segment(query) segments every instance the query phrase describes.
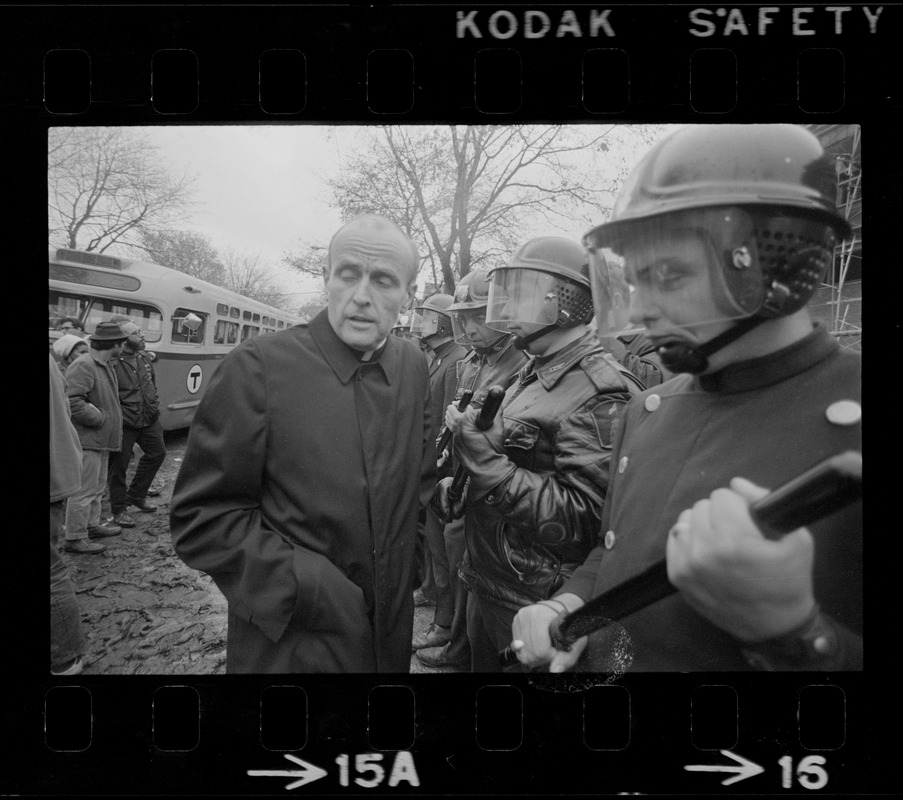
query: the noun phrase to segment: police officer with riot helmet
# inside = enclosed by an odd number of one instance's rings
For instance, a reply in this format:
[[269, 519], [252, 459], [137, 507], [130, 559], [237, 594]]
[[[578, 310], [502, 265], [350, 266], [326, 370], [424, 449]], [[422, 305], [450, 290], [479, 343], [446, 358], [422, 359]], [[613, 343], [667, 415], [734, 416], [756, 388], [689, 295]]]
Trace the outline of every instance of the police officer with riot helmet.
[[[435, 432], [442, 430], [445, 407], [454, 399], [457, 372], [456, 365], [467, 353], [466, 349], [454, 339], [451, 319], [447, 309], [453, 304], [452, 295], [439, 293], [431, 296], [413, 310], [411, 332], [428, 348], [432, 423]], [[435, 602], [434, 619], [425, 633], [413, 635], [412, 652], [425, 647], [441, 646], [448, 642], [454, 607], [454, 594], [443, 532], [444, 523], [428, 508], [424, 528], [424, 579], [419, 591], [415, 593], [415, 603], [420, 593]], [[451, 466], [447, 459], [442, 459], [440, 454], [438, 478], [451, 474]]]
[[466, 555], [459, 574], [468, 588], [467, 625], [474, 671], [498, 671], [497, 652], [510, 641], [511, 623], [517, 608], [552, 597], [592, 548], [598, 529], [607, 483], [609, 453], [616, 420], [635, 387], [634, 378], [609, 357], [587, 325], [593, 315], [586, 251], [577, 243], [558, 236], [537, 237], [518, 248], [509, 263], [490, 271], [486, 324], [516, 337], [516, 345], [533, 356], [506, 394], [492, 427], [483, 432], [476, 425], [477, 409], [460, 412], [451, 404], [445, 420], [454, 433], [454, 452], [469, 476], [465, 515]]
[[[815, 136], [801, 127], [784, 125], [713, 125], [682, 128], [656, 145], [630, 174], [617, 200], [610, 221], [590, 231], [585, 240], [591, 254], [595, 286], [604, 294], [610, 287], [609, 265], [620, 262], [631, 285], [630, 318], [656, 346], [666, 368], [682, 374], [644, 393], [627, 407], [612, 455], [612, 474], [601, 527], [602, 541], [556, 596], [558, 604], [571, 611], [665, 556], [675, 593], [622, 619], [621, 668], [652, 671], [839, 670], [862, 669], [862, 552], [861, 501], [775, 541], [762, 535], [749, 514], [748, 505], [832, 454], [861, 450], [861, 359], [813, 322], [806, 305], [831, 262], [835, 246], [850, 230], [834, 206], [836, 170]], [[548, 626], [559, 611], [536, 603], [519, 611], [512, 627], [512, 647], [523, 664], [559, 671], [576, 667], [587, 638], [566, 653], [552, 648]]]
[[[471, 392], [470, 407], [481, 409], [491, 386], [499, 386], [505, 390], [514, 380], [527, 359], [525, 352], [515, 346], [515, 336], [489, 327], [486, 322], [489, 287], [488, 270], [479, 269], [467, 273], [456, 286], [453, 304], [448, 307], [455, 341], [472, 350], [457, 364], [457, 386], [453, 403], [457, 406], [465, 392]], [[463, 559], [465, 545], [463, 516], [457, 514], [443, 527], [449, 566], [449, 573], [454, 599], [454, 612], [448, 641], [443, 645], [418, 649], [416, 655], [419, 661], [430, 668], [456, 668], [469, 671], [471, 664], [470, 648], [466, 627], [466, 613], [467, 593], [463, 583], [458, 580], [457, 570]], [[441, 516], [447, 518], [447, 508]]]

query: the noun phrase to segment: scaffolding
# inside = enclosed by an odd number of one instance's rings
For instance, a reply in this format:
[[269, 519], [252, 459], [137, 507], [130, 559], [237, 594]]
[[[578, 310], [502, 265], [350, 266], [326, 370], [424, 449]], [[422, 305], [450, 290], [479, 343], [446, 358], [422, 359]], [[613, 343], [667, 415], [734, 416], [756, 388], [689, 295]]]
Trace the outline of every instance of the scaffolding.
[[825, 284], [813, 300], [815, 314], [828, 328], [844, 348], [861, 350], [862, 329], [861, 324], [861, 251], [862, 239], [861, 206], [861, 128], [857, 125], [812, 125], [811, 129], [819, 138], [826, 150], [835, 160], [837, 175], [837, 207], [850, 224], [852, 235], [836, 248], [831, 271]]

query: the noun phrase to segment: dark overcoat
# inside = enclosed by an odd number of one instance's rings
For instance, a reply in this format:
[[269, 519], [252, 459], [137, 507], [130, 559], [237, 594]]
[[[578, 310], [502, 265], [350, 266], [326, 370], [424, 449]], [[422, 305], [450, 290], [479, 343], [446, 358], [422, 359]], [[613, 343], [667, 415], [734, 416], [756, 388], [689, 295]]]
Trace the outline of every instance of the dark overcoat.
[[[804, 339], [769, 356], [733, 364], [709, 376], [680, 375], [634, 398], [627, 406], [612, 455], [609, 488], [602, 520], [601, 542], [562, 590], [589, 599], [639, 573], [665, 556], [668, 533], [680, 513], [739, 475], [769, 489], [777, 488], [827, 457], [849, 450], [861, 452], [861, 355], [844, 349], [821, 327]], [[630, 639], [632, 671], [733, 671], [750, 669], [739, 642], [692, 610], [679, 594], [673, 594], [623, 619], [622, 624]], [[862, 633], [862, 508], [861, 501], [810, 526], [815, 541], [814, 592], [822, 610], [853, 635]]]
[[376, 363], [364, 362], [336, 336], [324, 311], [308, 324], [248, 340], [229, 354], [213, 377], [197, 411], [172, 499], [171, 526], [175, 550], [188, 565], [211, 575], [229, 603], [227, 672], [408, 672], [413, 622], [412, 584], [417, 520], [434, 489], [436, 456], [430, 417], [427, 365], [421, 352], [410, 343], [391, 336]]

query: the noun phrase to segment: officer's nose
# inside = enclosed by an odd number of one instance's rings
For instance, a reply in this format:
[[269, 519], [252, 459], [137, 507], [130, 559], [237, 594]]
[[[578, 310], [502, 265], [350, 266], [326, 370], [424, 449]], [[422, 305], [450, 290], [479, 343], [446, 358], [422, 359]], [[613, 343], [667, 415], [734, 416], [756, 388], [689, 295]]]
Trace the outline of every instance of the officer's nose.
[[648, 327], [649, 323], [660, 316], [659, 310], [643, 290], [637, 287], [630, 295], [629, 315], [629, 319], [632, 324]]

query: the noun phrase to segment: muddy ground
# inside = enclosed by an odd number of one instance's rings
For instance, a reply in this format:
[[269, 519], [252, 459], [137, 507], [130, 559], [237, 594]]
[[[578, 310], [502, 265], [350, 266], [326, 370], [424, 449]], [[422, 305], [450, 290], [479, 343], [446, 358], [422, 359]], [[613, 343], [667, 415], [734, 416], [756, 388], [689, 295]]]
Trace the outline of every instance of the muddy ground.
[[[154, 514], [128, 509], [137, 524], [118, 535], [100, 540], [108, 547], [104, 553], [91, 555], [62, 552], [76, 587], [87, 645], [85, 674], [137, 674], [208, 675], [225, 673], [226, 620], [227, 603], [209, 577], [186, 566], [173, 552], [168, 523], [168, 513], [172, 490], [183, 457], [188, 430], [166, 433], [167, 455], [155, 481], [162, 494], [147, 500], [159, 508]], [[424, 631], [432, 620], [432, 606], [415, 609], [415, 634]], [[412, 656], [411, 671], [424, 673], [448, 671], [426, 669]], [[103, 514], [109, 516], [109, 505], [105, 497]]]

